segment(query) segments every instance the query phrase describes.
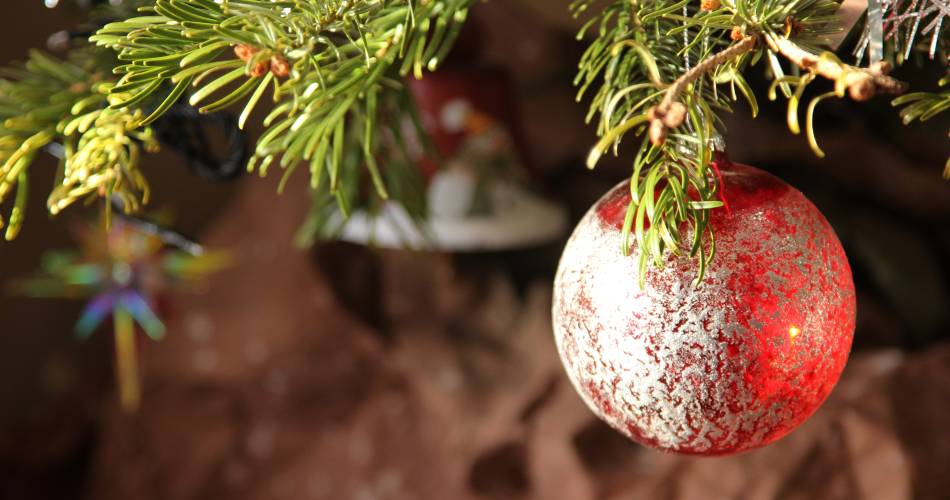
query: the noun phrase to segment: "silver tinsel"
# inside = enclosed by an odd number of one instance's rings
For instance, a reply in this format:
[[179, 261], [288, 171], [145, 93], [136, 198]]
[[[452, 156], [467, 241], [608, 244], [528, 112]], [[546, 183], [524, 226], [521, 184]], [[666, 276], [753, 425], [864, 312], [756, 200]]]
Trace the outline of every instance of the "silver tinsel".
[[[950, 16], [950, 0], [870, 0], [869, 5], [880, 4], [884, 28], [878, 31], [879, 25], [873, 21], [872, 16], [866, 21], [854, 53], [858, 60], [863, 59], [866, 53], [871, 52], [876, 44], [891, 43], [897, 53], [901, 53], [905, 59], [909, 57], [911, 51], [920, 39], [930, 37], [928, 53], [931, 59], [935, 58], [946, 18]], [[878, 33], [883, 34], [883, 39], [878, 38]]]

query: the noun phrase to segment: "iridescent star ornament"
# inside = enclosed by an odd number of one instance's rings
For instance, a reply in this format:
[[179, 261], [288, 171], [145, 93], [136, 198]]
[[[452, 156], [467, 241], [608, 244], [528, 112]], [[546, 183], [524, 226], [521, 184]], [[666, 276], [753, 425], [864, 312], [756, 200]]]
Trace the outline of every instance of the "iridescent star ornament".
[[137, 358], [136, 335], [139, 330], [153, 340], [159, 340], [165, 335], [165, 327], [155, 308], [156, 298], [166, 292], [196, 285], [212, 273], [228, 264], [229, 258], [224, 252], [207, 252], [179, 235], [163, 230], [151, 223], [127, 218], [115, 218], [106, 230], [106, 224], [84, 226], [77, 231], [79, 251], [52, 251], [44, 256], [40, 272], [33, 278], [20, 283], [19, 289], [34, 297], [89, 298], [75, 326], [75, 334], [82, 339], [88, 338], [111, 317], [115, 339], [116, 373], [122, 407], [128, 411], [136, 411], [141, 399], [141, 384]]

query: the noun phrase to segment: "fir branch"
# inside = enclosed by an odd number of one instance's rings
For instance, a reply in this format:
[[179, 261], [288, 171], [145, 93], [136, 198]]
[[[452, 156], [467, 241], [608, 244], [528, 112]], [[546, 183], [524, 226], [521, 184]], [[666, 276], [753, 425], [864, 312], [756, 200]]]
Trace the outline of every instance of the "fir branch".
[[[381, 175], [390, 193], [390, 199], [398, 202], [420, 230], [424, 232], [428, 210], [424, 177], [417, 164], [420, 154], [432, 146], [418, 143], [426, 141], [420, 118], [415, 113], [415, 105], [407, 88], [403, 87], [396, 91], [380, 94], [378, 129], [374, 134], [380, 139], [373, 144], [372, 156], [386, 159]], [[372, 195], [372, 190], [364, 189], [363, 167], [361, 163], [365, 146], [355, 142], [347, 142], [343, 147], [343, 161], [339, 175], [339, 188], [333, 192], [326, 187], [328, 180], [324, 170], [311, 171], [311, 208], [296, 237], [298, 246], [309, 247], [319, 241], [337, 239], [345, 227], [349, 215], [358, 207], [370, 214], [381, 214], [388, 201]], [[366, 126], [366, 116], [359, 116], [350, 126], [350, 136], [358, 136]]]
[[678, 102], [679, 97], [689, 84], [726, 62], [755, 49], [758, 42], [757, 37], [747, 36], [726, 49], [705, 59], [685, 73], [674, 82], [666, 92], [663, 100], [657, 109], [663, 111], [668, 111], [674, 102]]
[[891, 67], [889, 63], [883, 62], [874, 64], [868, 68], [858, 68], [843, 63], [831, 54], [827, 53], [817, 56], [803, 49], [788, 38], [772, 36], [765, 36], [772, 50], [780, 54], [801, 69], [814, 73], [834, 82], [838, 94], [842, 96], [845, 89], [854, 101], [866, 101], [878, 93], [895, 94], [900, 94], [906, 91], [906, 84], [886, 75]]
[[191, 91], [190, 102], [207, 113], [242, 103], [240, 125], [246, 124], [258, 104], [269, 94], [275, 106], [263, 121], [265, 128], [247, 168], [264, 174], [276, 163], [289, 175], [301, 164], [309, 164], [312, 186], [334, 196], [345, 210], [347, 194], [354, 192], [356, 180], [343, 176], [348, 150], [363, 168], [380, 199], [390, 197], [390, 188], [374, 156], [379, 144], [380, 103], [401, 84], [401, 76], [421, 77], [424, 69], [433, 70], [444, 58], [474, 0], [433, 0], [422, 2], [403, 0], [299, 0], [283, 2], [256, 0], [210, 2], [206, 0], [157, 0], [144, 16], [106, 25], [91, 40], [116, 50], [125, 64], [116, 69], [122, 76], [113, 92], [119, 101], [115, 107], [139, 103], [169, 85], [173, 87], [143, 124], [156, 120], [174, 100]]
[[17, 192], [5, 235], [8, 240], [16, 237], [24, 219], [30, 166], [42, 151], [50, 147], [62, 152], [60, 171], [48, 202], [50, 212], [55, 214], [86, 195], [108, 198], [114, 195], [124, 200], [131, 210], [147, 197], [148, 187], [137, 166], [140, 147], [153, 150], [156, 146], [149, 129], [136, 130], [137, 109], [108, 110], [109, 72], [115, 60], [108, 51], [82, 47], [71, 51], [67, 59], [61, 60], [35, 51], [24, 65], [3, 69], [5, 78], [0, 79], [0, 205], [15, 188]]
[[[312, 189], [329, 195], [346, 211], [365, 200], [363, 184], [370, 183], [381, 200], [392, 195], [416, 217], [424, 212], [405, 170], [380, 168], [379, 161], [404, 154], [403, 122], [395, 123], [391, 117], [404, 117], [411, 103], [402, 97], [401, 78], [434, 69], [445, 56], [474, 0], [280, 0], [128, 0], [96, 8], [94, 16], [121, 20], [105, 25], [91, 40], [103, 48], [78, 47], [63, 61], [36, 53], [24, 67], [9, 69], [0, 84], [0, 204], [15, 190], [16, 194], [6, 237], [17, 235], [27, 200], [28, 167], [44, 148], [54, 148], [64, 156], [47, 206], [54, 215], [82, 197], [106, 197], [130, 212], [148, 201], [148, 186], [138, 167], [140, 153], [158, 148], [150, 125], [181, 99], [187, 99], [206, 114], [240, 104], [243, 108], [239, 121], [242, 128], [262, 101], [274, 101], [264, 121], [265, 130], [247, 167], [264, 175], [273, 163], [284, 169], [281, 190], [298, 166], [308, 163]], [[129, 17], [132, 9], [140, 7], [145, 15]]]
[[[631, 181], [632, 199], [624, 237], [626, 251], [628, 234], [634, 235], [642, 257], [661, 266], [665, 253], [687, 251], [698, 260], [700, 280], [712, 252], [703, 252], [713, 241], [711, 232], [700, 222], [708, 219], [708, 211], [719, 206], [717, 180], [708, 167], [714, 151], [709, 140], [723, 131], [715, 113], [728, 110], [741, 92], [756, 115], [757, 100], [743, 75], [757, 61], [766, 59], [774, 83], [768, 97], [774, 99], [778, 88], [789, 100], [788, 123], [792, 133], [800, 133], [798, 105], [805, 88], [819, 76], [834, 81], [835, 92], [819, 96], [809, 104], [806, 125], [810, 145], [821, 156], [814, 134], [813, 117], [816, 105], [827, 97], [850, 95], [857, 100], [866, 100], [876, 93], [901, 93], [905, 85], [887, 76], [887, 65], [859, 68], [842, 63], [830, 53], [820, 51], [827, 37], [837, 31], [837, 2], [829, 0], [735, 0], [707, 1], [695, 6], [687, 0], [616, 0], [586, 25], [580, 36], [595, 27], [598, 33], [582, 59], [579, 73], [580, 97], [599, 82], [599, 89], [592, 99], [589, 120], [599, 115], [598, 133], [603, 137], [592, 150], [587, 165], [593, 168], [603, 153], [612, 148], [616, 152], [624, 136], [647, 134], [640, 146]], [[685, 210], [656, 213], [653, 188]], [[675, 232], [684, 221], [692, 221], [694, 239], [681, 242]], [[587, 10], [594, 0], [581, 0], [574, 5], [576, 14]], [[785, 73], [789, 63], [801, 70], [790, 76]], [[684, 170], [695, 183], [678, 182]]]
[[[915, 92], [899, 97], [892, 102], [892, 106], [904, 106], [900, 113], [902, 120], [905, 125], [917, 120], [925, 122], [950, 109], [950, 89], [942, 92]], [[950, 86], [950, 72], [939, 81], [940, 86]], [[948, 158], [944, 171], [944, 178], [950, 180], [950, 158]]]
[[[712, 151], [708, 144], [717, 134], [718, 123], [713, 109], [730, 109], [727, 95], [715, 91], [712, 75], [701, 68], [680, 81], [684, 89], [682, 109], [673, 105], [660, 117], [655, 108], [671, 87], [664, 82], [677, 80], [690, 71], [687, 60], [700, 61], [711, 57], [720, 48], [729, 46], [720, 38], [728, 35], [731, 25], [713, 19], [701, 26], [685, 26], [678, 16], [686, 2], [634, 2], [616, 1], [609, 6], [581, 32], [597, 26], [599, 34], [582, 57], [577, 82], [580, 86], [579, 99], [600, 82], [591, 104], [590, 119], [599, 114], [598, 132], [603, 136], [588, 158], [588, 166], [593, 167], [604, 152], [617, 147], [626, 133], [641, 134], [650, 128], [651, 119], [668, 119], [673, 124], [685, 124], [686, 130], [653, 143], [644, 138], [634, 162], [631, 184], [632, 201], [627, 213], [622, 235], [622, 250], [627, 254], [635, 244], [640, 247], [639, 264], [644, 279], [648, 265], [662, 265], [666, 252], [685, 253], [695, 257], [699, 265], [698, 282], [714, 252], [714, 240], [708, 225], [710, 213], [705, 209], [721, 206], [716, 177], [710, 174]], [[575, 12], [583, 12], [592, 2], [585, 0], [574, 4]], [[691, 43], [684, 46], [679, 35], [685, 30]], [[679, 117], [670, 117], [674, 108], [683, 111]], [[672, 95], [678, 100], [682, 92], [674, 90]], [[690, 229], [690, 240], [685, 242], [686, 228]]]
[[650, 121], [650, 139], [653, 144], [660, 145], [665, 141], [669, 129], [675, 129], [683, 124], [686, 114], [686, 108], [679, 100], [682, 93], [690, 84], [717, 68], [725, 62], [736, 58], [755, 49], [758, 43], [758, 38], [751, 36], [747, 36], [724, 50], [708, 57], [682, 75], [665, 91], [663, 100], [658, 105], [648, 109], [647, 116]]
[[149, 200], [149, 187], [144, 175], [137, 169], [142, 148], [150, 152], [157, 152], [158, 146], [151, 129], [138, 129], [137, 123], [143, 118], [141, 111], [116, 110], [104, 108], [74, 118], [63, 126], [65, 137], [71, 137], [79, 133], [78, 140], [67, 139], [65, 156], [60, 181], [49, 196], [48, 207], [51, 214], [55, 215], [76, 201], [90, 194], [97, 195], [109, 201], [108, 206], [117, 201], [125, 213], [135, 213]]

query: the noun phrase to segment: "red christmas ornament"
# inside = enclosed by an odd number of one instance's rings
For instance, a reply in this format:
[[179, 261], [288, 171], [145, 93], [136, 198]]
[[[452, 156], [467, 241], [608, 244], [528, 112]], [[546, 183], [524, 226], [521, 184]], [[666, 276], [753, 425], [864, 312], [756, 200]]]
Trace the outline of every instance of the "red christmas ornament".
[[[525, 168], [531, 173], [532, 169], [529, 159], [524, 155], [527, 149], [517, 111], [518, 107], [511, 77], [505, 69], [499, 66], [476, 63], [469, 63], [463, 66], [443, 68], [436, 72], [428, 74], [422, 79], [409, 79], [408, 86], [418, 108], [430, 140], [443, 158], [453, 158], [472, 135], [480, 132], [491, 122], [502, 124], [513, 140], [516, 154]], [[430, 178], [441, 168], [436, 162], [427, 158], [419, 164], [425, 175]]]
[[730, 208], [714, 210], [711, 217], [718, 251], [699, 287], [692, 286], [697, 272], [695, 261], [685, 256], [671, 256], [663, 269], [650, 268], [640, 289], [636, 247], [629, 257], [620, 252], [623, 220], [630, 196], [626, 181], [607, 193], [584, 217], [566, 246], [555, 280], [553, 317], [556, 340], [564, 366], [576, 389], [594, 412], [613, 427], [641, 444], [664, 450], [701, 455], [724, 455], [760, 447], [783, 437], [810, 416], [831, 392], [847, 361], [855, 324], [855, 295], [851, 272], [845, 253], [827, 220], [800, 192], [764, 171], [744, 165], [730, 165], [722, 170], [722, 186]]

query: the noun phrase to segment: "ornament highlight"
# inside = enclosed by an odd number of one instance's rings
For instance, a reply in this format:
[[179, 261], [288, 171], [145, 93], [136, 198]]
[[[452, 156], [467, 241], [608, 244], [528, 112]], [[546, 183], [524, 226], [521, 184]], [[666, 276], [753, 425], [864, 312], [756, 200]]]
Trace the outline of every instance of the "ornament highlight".
[[591, 409], [615, 429], [645, 445], [667, 451], [701, 455], [726, 455], [764, 446], [788, 434], [810, 416], [828, 396], [844, 368], [850, 349], [855, 323], [855, 294], [851, 272], [845, 253], [827, 220], [800, 192], [769, 174], [753, 167], [721, 163], [724, 195], [730, 208], [715, 209], [711, 215], [717, 252], [700, 287], [692, 284], [697, 272], [695, 262], [686, 255], [670, 255], [663, 269], [649, 268], [641, 289], [635, 246], [628, 257], [621, 252], [621, 229], [630, 198], [628, 182], [621, 183], [598, 201], [579, 223], [565, 249], [555, 278], [553, 320], [559, 355], [574, 386]]

